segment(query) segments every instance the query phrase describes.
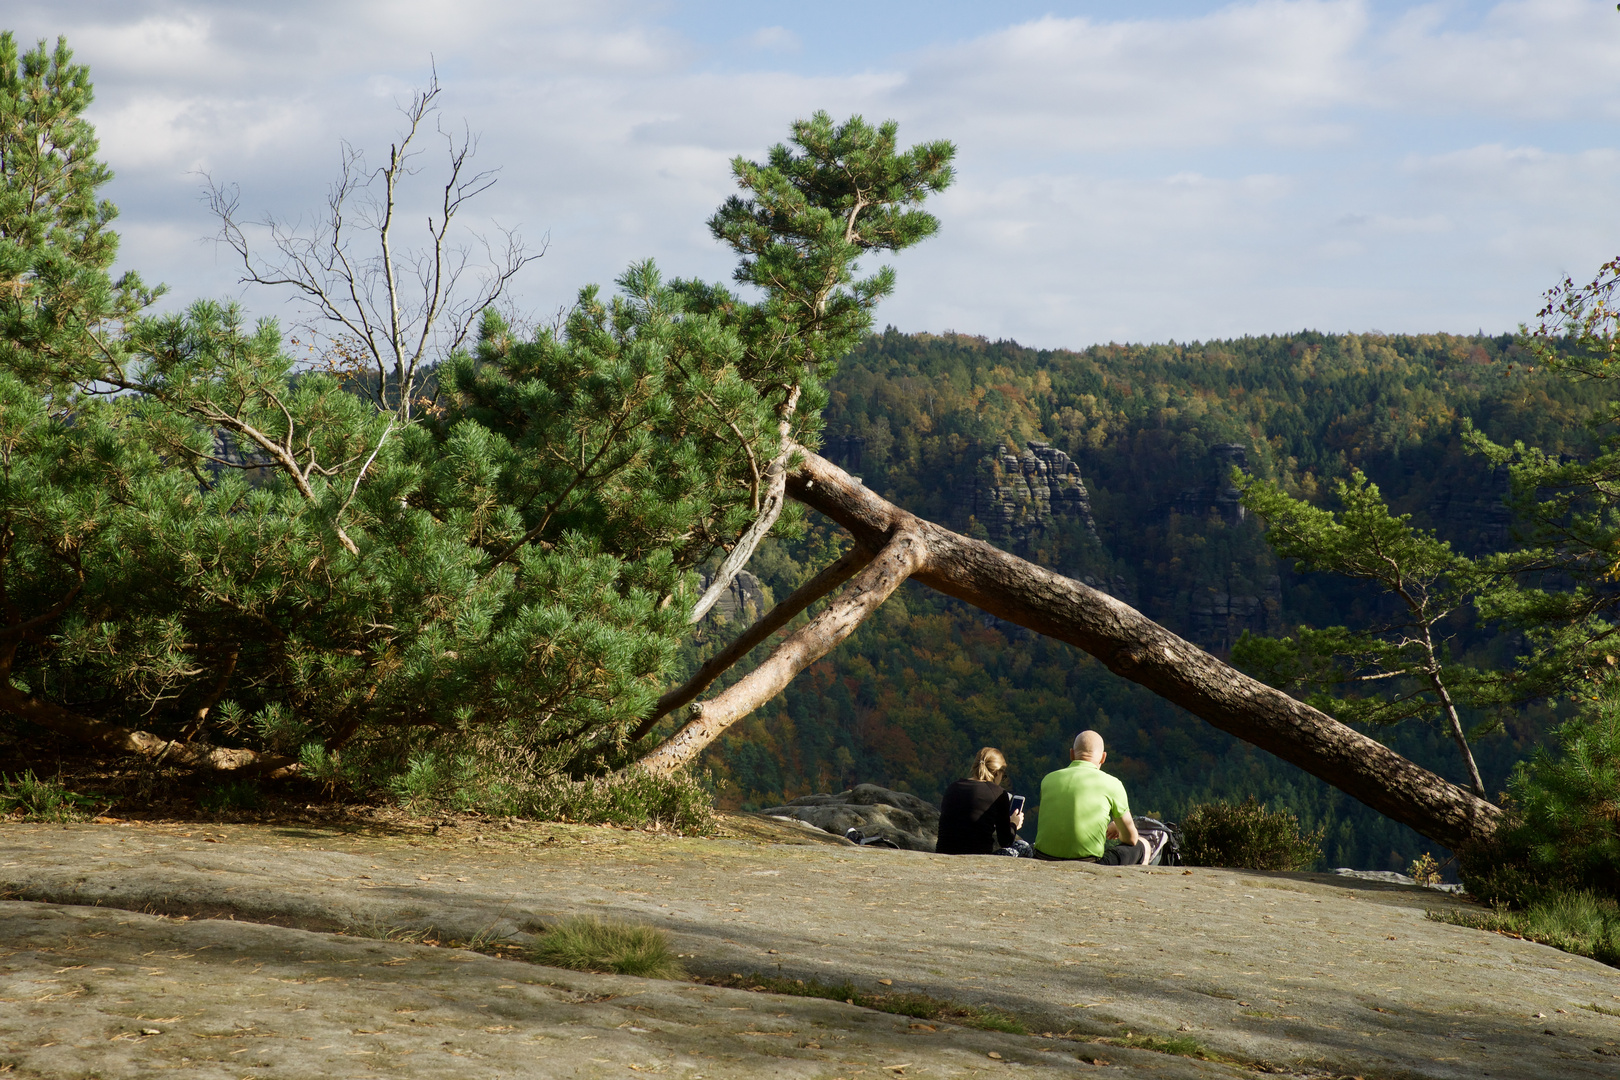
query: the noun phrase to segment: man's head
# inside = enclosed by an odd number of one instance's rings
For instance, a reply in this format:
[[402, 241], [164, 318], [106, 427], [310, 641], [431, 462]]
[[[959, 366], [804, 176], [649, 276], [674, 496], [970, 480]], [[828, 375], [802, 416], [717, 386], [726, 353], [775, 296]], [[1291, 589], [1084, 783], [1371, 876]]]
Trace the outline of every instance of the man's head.
[[1088, 729], [1078, 734], [1075, 738], [1071, 752], [1071, 761], [1085, 761], [1101, 766], [1106, 758], [1103, 738], [1097, 732]]

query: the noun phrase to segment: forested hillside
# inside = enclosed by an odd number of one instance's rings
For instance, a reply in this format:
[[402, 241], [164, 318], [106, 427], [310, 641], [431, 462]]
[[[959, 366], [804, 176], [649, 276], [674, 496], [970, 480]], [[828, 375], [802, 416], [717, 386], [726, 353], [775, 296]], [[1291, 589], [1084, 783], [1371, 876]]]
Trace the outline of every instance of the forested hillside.
[[[1380, 484], [1393, 506], [1471, 553], [1503, 547], [1513, 538], [1504, 476], [1465, 451], [1461, 438], [1465, 417], [1493, 438], [1576, 455], [1591, 450], [1594, 434], [1585, 423], [1602, 389], [1544, 375], [1528, 365], [1509, 337], [1296, 334], [1220, 342], [1041, 351], [966, 336], [904, 335], [891, 330], [869, 339], [842, 365], [825, 412], [824, 453], [899, 505], [1108, 590], [1178, 633], [1224, 656], [1241, 632], [1282, 635], [1297, 625], [1361, 624], [1380, 610], [1378, 596], [1324, 575], [1298, 575], [1271, 554], [1259, 523], [1244, 515], [1227, 476], [1234, 463], [1315, 501], [1354, 466]], [[1035, 793], [1041, 774], [1065, 761], [1067, 741], [1079, 727], [1094, 726], [1110, 740], [1110, 766], [1126, 780], [1135, 808], [1177, 816], [1192, 802], [1255, 795], [1325, 828], [1329, 864], [1398, 869], [1430, 844], [1315, 779], [1204, 724], [1069, 648], [1007, 625], [911, 583], [850, 640], [709, 753], [724, 804], [754, 806], [870, 780], [935, 799], [980, 745], [999, 745], [1013, 765], [1014, 788]], [[1540, 703], [1512, 714], [1474, 748], [1492, 794], [1546, 729], [1552, 710]], [[783, 596], [832, 555], [837, 530], [817, 525], [803, 540], [762, 550], [752, 567], [775, 597]], [[1400, 751], [1453, 779], [1461, 779], [1454, 751], [1439, 728], [1416, 722], [1376, 733]], [[1510, 651], [1512, 641], [1465, 622], [1451, 626], [1461, 651]]]

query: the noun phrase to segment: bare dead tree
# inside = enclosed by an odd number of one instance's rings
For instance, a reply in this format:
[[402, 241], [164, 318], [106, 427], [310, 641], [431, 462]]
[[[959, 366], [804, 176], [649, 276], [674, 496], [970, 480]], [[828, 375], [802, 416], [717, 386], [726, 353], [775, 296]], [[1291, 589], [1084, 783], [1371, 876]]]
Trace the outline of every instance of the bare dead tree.
[[[220, 224], [217, 240], [235, 253], [244, 267], [241, 282], [292, 290], [310, 313], [301, 326], [327, 344], [326, 353], [333, 366], [359, 386], [382, 411], [393, 413], [399, 423], [407, 423], [422, 404], [418, 394], [424, 366], [463, 347], [483, 310], [499, 303], [516, 273], [546, 250], [530, 251], [515, 230], [501, 228], [499, 241], [456, 230], [456, 220], [470, 202], [496, 184], [496, 171], [472, 169], [477, 140], [468, 132], [455, 133], [434, 122], [446, 150], [445, 175], [426, 220], [426, 242], [416, 248], [400, 242], [403, 185], [418, 173], [419, 141], [430, 118], [436, 119], [441, 88], [436, 75], [401, 110], [406, 122], [384, 165], [371, 169], [362, 151], [344, 142], [339, 176], [329, 189], [324, 217], [310, 226], [269, 216], [249, 223], [241, 217], [239, 188], [207, 181], [206, 202]], [[263, 231], [273, 254], [263, 256], [249, 237], [252, 230]], [[468, 274], [477, 275], [476, 288], [466, 288]]]
[[783, 642], [759, 668], [711, 700], [694, 706], [690, 720], [640, 760], [643, 767], [664, 772], [691, 762], [725, 730], [781, 691], [797, 673], [831, 651], [908, 576], [994, 615], [1081, 648], [1119, 674], [1176, 703], [1216, 727], [1287, 760], [1390, 817], [1447, 846], [1456, 847], [1487, 838], [1499, 822], [1502, 810], [1317, 710], [1234, 669], [1117, 600], [1083, 584], [911, 515], [876, 495], [832, 463], [803, 450], [803, 464], [788, 478], [788, 496], [826, 515], [850, 532], [858, 544], [879, 554], [824, 611]]

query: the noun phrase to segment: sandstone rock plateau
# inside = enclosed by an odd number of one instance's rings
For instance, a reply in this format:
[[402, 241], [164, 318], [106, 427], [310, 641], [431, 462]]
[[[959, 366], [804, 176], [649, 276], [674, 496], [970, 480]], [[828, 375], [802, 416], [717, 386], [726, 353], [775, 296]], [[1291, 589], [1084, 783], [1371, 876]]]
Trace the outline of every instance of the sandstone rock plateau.
[[[721, 837], [696, 840], [581, 826], [502, 825], [465, 818], [439, 830], [140, 823], [0, 828], [0, 1072], [29, 1078], [216, 1077], [817, 1077], [947, 1076], [1596, 1078], [1620, 1075], [1620, 979], [1614, 969], [1527, 942], [1426, 920], [1424, 910], [1460, 903], [1437, 892], [1322, 875], [1102, 867], [853, 847], [784, 822], [732, 817]], [[550, 921], [581, 912], [664, 927], [692, 972], [849, 981], [863, 992], [921, 993], [1004, 1010], [1030, 1031], [1025, 1036], [913, 1019], [825, 1000], [553, 969], [473, 951], [411, 943], [415, 937], [524, 946]], [[1217, 1061], [1096, 1042], [1146, 1036], [1199, 1048]]]

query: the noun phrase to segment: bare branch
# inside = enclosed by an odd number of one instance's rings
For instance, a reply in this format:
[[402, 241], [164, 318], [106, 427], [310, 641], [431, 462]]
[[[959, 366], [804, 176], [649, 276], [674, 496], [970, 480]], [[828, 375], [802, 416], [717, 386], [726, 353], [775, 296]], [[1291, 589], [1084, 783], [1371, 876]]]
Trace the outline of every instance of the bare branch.
[[[424, 124], [436, 113], [441, 89], [436, 74], [400, 108], [405, 121], [382, 166], [370, 170], [359, 150], [344, 144], [338, 180], [328, 190], [324, 219], [307, 225], [268, 217], [254, 224], [268, 239], [269, 258], [260, 258], [240, 217], [240, 194], [205, 177], [207, 205], [221, 224], [216, 240], [231, 249], [242, 264], [242, 282], [289, 290], [306, 308], [309, 316], [301, 325], [317, 337], [353, 338], [368, 357], [367, 393], [378, 409], [411, 420], [423, 368], [463, 347], [481, 312], [503, 297], [516, 273], [546, 252], [527, 250], [516, 231], [496, 226], [505, 242], [497, 247], [475, 232], [467, 245], [454, 242], [457, 216], [496, 182], [496, 171], [469, 169], [478, 141], [467, 131], [457, 137], [436, 123], [446, 142], [446, 175], [427, 221], [425, 244], [417, 251], [402, 243], [401, 221], [409, 206], [407, 183], [417, 172], [418, 145]], [[475, 268], [483, 278], [476, 288], [464, 290]], [[474, 244], [482, 251], [482, 260], [474, 259]]]
[[630, 736], [631, 743], [644, 738], [663, 717], [692, 701], [721, 675], [813, 603], [846, 581], [872, 560], [872, 554], [859, 547], [855, 547], [830, 564], [785, 600], [775, 606], [742, 634], [728, 647], [709, 659], [681, 686], [673, 689], [661, 696], [652, 712]]

